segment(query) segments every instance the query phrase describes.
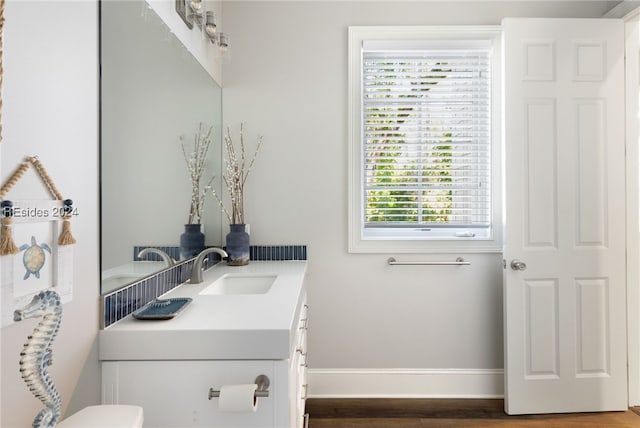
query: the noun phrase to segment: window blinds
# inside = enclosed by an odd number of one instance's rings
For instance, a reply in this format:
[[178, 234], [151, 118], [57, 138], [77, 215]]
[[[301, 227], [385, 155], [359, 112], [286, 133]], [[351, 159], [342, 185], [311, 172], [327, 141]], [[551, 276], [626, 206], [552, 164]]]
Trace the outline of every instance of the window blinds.
[[408, 50], [363, 50], [362, 74], [363, 114], [363, 153], [364, 227], [449, 227], [458, 228], [489, 227], [491, 220], [491, 141], [490, 104], [491, 100], [490, 51], [486, 48], [463, 48]]

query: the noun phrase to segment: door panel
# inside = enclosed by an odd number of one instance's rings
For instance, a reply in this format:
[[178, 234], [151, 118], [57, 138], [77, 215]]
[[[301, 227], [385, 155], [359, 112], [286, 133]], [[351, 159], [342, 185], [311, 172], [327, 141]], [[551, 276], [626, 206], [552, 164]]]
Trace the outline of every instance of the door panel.
[[[527, 193], [525, 226], [527, 227], [527, 234], [525, 243], [526, 247], [557, 247], [557, 214], [556, 169], [557, 164], [555, 130], [556, 107], [554, 98], [545, 99], [530, 99], [525, 101], [525, 133], [523, 141], [525, 145], [525, 168]], [[542, 168], [548, 172], [541, 176], [538, 170]]]
[[[625, 284], [624, 25], [619, 20], [555, 19], [505, 19], [503, 23], [505, 34], [505, 168], [506, 214], [504, 299], [505, 303], [505, 409], [509, 414], [624, 410], [627, 406]], [[527, 270], [517, 270], [510, 267], [512, 259], [524, 262]]]

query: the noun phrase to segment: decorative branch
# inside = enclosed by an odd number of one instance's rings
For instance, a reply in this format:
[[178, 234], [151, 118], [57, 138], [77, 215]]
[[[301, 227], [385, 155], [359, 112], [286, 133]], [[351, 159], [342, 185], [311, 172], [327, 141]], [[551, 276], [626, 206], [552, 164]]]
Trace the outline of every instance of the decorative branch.
[[201, 122], [194, 138], [194, 142], [193, 149], [188, 156], [182, 136], [180, 138], [183, 154], [191, 182], [191, 199], [188, 220], [187, 224], [200, 224], [204, 213], [204, 205], [206, 193], [210, 188], [215, 176], [212, 177], [201, 190], [201, 183], [207, 160], [207, 155], [211, 141], [211, 136], [213, 127], [209, 127], [208, 131], [204, 134]]
[[262, 136], [258, 137], [258, 144], [245, 172], [246, 162], [246, 153], [244, 141], [244, 128], [242, 123], [240, 126], [240, 145], [239, 149], [240, 155], [239, 159], [232, 137], [230, 129], [228, 126], [224, 139], [227, 156], [224, 162], [225, 167], [222, 178], [226, 189], [229, 194], [231, 205], [231, 211], [227, 210], [224, 205], [218, 194], [212, 188], [212, 194], [219, 203], [228, 219], [230, 224], [245, 224], [244, 201], [244, 187], [247, 179], [252, 169], [262, 144]]

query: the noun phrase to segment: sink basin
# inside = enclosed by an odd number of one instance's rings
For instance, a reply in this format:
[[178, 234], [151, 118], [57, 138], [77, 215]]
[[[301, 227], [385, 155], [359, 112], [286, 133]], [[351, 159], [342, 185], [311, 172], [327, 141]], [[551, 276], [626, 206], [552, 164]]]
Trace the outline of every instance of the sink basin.
[[199, 293], [202, 295], [217, 295], [258, 294], [264, 294], [268, 292], [273, 284], [277, 276], [276, 274], [267, 275], [233, 274], [225, 274], [214, 282], [209, 286]]

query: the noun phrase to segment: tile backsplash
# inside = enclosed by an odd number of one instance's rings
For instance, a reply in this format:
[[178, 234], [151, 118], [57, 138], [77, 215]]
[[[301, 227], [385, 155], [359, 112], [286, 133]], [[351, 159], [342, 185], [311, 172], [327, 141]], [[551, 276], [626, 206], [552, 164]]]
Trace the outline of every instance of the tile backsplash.
[[307, 250], [306, 245], [281, 245], [279, 246], [250, 246], [250, 260], [261, 261], [273, 261], [296, 260], [307, 260]]
[[[139, 280], [123, 288], [114, 291], [103, 296], [102, 308], [103, 312], [103, 329], [120, 320], [151, 301], [169, 291], [187, 280], [190, 275], [193, 258]], [[250, 246], [250, 260], [262, 261], [307, 260], [307, 250], [306, 245], [263, 245], [263, 246]], [[164, 251], [175, 259], [179, 258], [179, 247], [163, 247], [153, 246]], [[136, 257], [140, 250], [151, 246], [134, 246], [133, 260], [140, 260]], [[205, 268], [212, 266], [221, 260], [215, 253]], [[150, 254], [146, 260], [154, 260], [155, 254]]]

